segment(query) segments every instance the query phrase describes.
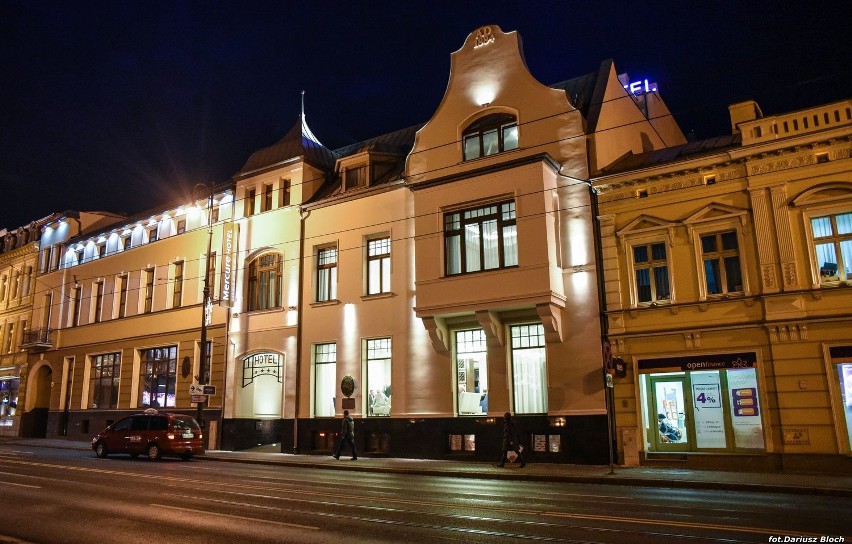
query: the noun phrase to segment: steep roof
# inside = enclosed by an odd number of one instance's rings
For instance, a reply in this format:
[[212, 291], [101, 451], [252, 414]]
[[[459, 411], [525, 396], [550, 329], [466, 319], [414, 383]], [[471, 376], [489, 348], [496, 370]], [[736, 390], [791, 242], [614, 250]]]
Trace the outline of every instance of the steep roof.
[[333, 170], [336, 157], [333, 152], [323, 146], [310, 130], [302, 112], [294, 125], [281, 140], [270, 146], [254, 152], [234, 177], [240, 177], [267, 168], [271, 167], [295, 158], [301, 158], [305, 161], [319, 168], [329, 171]]

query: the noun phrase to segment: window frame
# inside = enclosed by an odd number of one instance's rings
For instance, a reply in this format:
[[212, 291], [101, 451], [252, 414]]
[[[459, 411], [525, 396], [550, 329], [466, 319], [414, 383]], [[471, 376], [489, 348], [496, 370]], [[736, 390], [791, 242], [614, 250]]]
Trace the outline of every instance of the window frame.
[[[142, 407], [152, 407], [153, 396], [149, 400], [147, 404], [143, 400], [146, 385], [150, 387], [158, 385], [160, 376], [165, 377], [166, 392], [165, 396], [166, 402], [154, 408], [175, 408], [176, 400], [177, 366], [177, 346], [172, 345], [139, 350], [140, 371], [139, 402]], [[156, 352], [163, 350], [167, 353], [166, 357], [155, 358]], [[165, 361], [165, 373], [157, 372], [163, 369], [163, 361]], [[168, 403], [170, 391], [172, 395], [172, 402]], [[147, 359], [149, 355], [153, 355], [151, 359]]]
[[[491, 156], [520, 148], [519, 124], [516, 115], [504, 112], [496, 112], [478, 118], [469, 124], [461, 133], [461, 149], [463, 162]], [[497, 140], [496, 151], [485, 155], [484, 135], [492, 132], [496, 133]], [[505, 130], [514, 127], [517, 141], [515, 147], [505, 148]], [[477, 156], [467, 156], [467, 142], [475, 139], [477, 143]]]
[[[517, 204], [514, 198], [483, 203], [477, 206], [460, 209], [445, 210], [443, 214], [443, 236], [444, 276], [457, 276], [513, 268], [517, 268], [520, 263], [506, 265], [507, 247], [504, 232], [507, 228], [514, 227], [515, 235], [515, 259], [519, 260], [520, 253], [518, 249], [520, 245], [517, 226]], [[498, 266], [490, 268], [485, 268], [486, 255], [486, 244], [482, 242], [484, 235], [482, 225], [492, 221], [496, 221], [497, 240], [496, 245]], [[467, 270], [467, 260], [468, 252], [466, 246], [467, 237], [466, 232], [470, 225], [479, 225], [478, 239], [479, 243], [479, 268], [475, 270]], [[450, 239], [458, 236], [458, 272], [451, 272], [449, 268], [450, 262], [450, 253], [448, 246]], [[492, 207], [496, 208], [496, 213], [480, 214], [476, 213]], [[511, 204], [511, 212], [504, 211], [503, 207]], [[507, 213], [511, 213], [512, 217], [508, 220], [503, 217]], [[451, 228], [450, 224], [458, 224], [458, 228]], [[458, 219], [452, 219], [453, 215], [458, 215]], [[471, 213], [469, 217], [464, 216]]]
[[116, 306], [116, 318], [123, 318], [127, 316], [127, 299], [129, 284], [129, 276], [126, 274], [122, 274], [117, 277], [118, 288], [117, 291], [118, 300]]
[[291, 180], [286, 178], [281, 178], [279, 186], [279, 208], [287, 207], [291, 205]]
[[[337, 300], [337, 286], [339, 258], [339, 250], [337, 244], [331, 245], [317, 246], [315, 260], [316, 264], [314, 277], [316, 283], [314, 291], [315, 302], [331, 302]], [[323, 254], [329, 251], [334, 251], [334, 262], [322, 263]], [[326, 288], [325, 296], [321, 296], [321, 288], [324, 284]], [[322, 278], [324, 271], [328, 271], [327, 277]]]
[[[547, 349], [546, 333], [542, 322], [519, 322], [508, 325], [507, 340], [511, 365], [511, 374], [512, 404], [515, 414], [546, 414], [549, 410], [549, 398], [548, 394], [549, 378], [549, 363]], [[542, 373], [542, 385], [539, 399], [543, 406], [543, 411], [526, 411], [519, 406], [518, 393], [519, 387], [517, 386], [518, 380], [516, 374], [520, 365], [516, 362], [516, 352], [534, 349], [543, 351], [544, 357]], [[541, 333], [534, 336], [541, 339], [541, 344], [515, 347], [515, 339], [513, 331], [524, 327], [536, 327]], [[530, 334], [525, 338], [533, 338]]]
[[[749, 269], [748, 253], [745, 249], [747, 220], [747, 212], [743, 210], [732, 210], [729, 217], [723, 218], [714, 217], [706, 220], [685, 221], [689, 238], [692, 243], [693, 251], [698, 278], [699, 300], [703, 301], [723, 298], [751, 296], [751, 292], [748, 273]], [[742, 283], [742, 291], [727, 292], [723, 289], [723, 293], [711, 294], [709, 291], [704, 263], [702, 237], [712, 234], [720, 234], [734, 230], [737, 239], [739, 264]]]
[[[365, 401], [363, 404], [363, 411], [365, 416], [372, 417], [391, 417], [393, 408], [392, 404], [393, 348], [393, 340], [391, 336], [383, 336], [385, 337], [364, 338], [362, 342], [363, 380], [364, 388], [363, 393]], [[379, 363], [387, 361], [388, 373], [387, 383], [381, 390], [382, 394], [386, 397], [388, 410], [386, 414], [377, 414], [371, 404], [370, 395], [371, 384], [373, 383], [370, 370], [371, 362]], [[371, 357], [371, 351], [374, 353], [379, 353], [386, 349], [387, 351], [387, 357]], [[387, 342], [387, 347], [379, 345], [375, 348], [371, 347], [374, 343], [380, 343]]]
[[[337, 344], [334, 342], [324, 342], [312, 344], [311, 353], [313, 365], [313, 382], [312, 393], [313, 397], [311, 407], [313, 417], [336, 417], [337, 405], [336, 399], [337, 393], [336, 382], [337, 384]], [[330, 415], [320, 414], [318, 407], [321, 402], [325, 402], [327, 399], [325, 395], [320, 395], [319, 387], [321, 383], [325, 384], [325, 380], [320, 380], [320, 369], [326, 365], [333, 365], [334, 369], [334, 377], [332, 380], [332, 393], [333, 409]], [[332, 348], [320, 354], [320, 348]], [[328, 358], [330, 360], [319, 360]]]
[[[90, 356], [89, 388], [87, 402], [87, 409], [114, 409], [118, 407], [118, 398], [120, 385], [121, 351], [94, 355]], [[107, 357], [111, 358], [110, 364], [112, 372], [110, 378], [108, 387], [104, 387], [104, 382], [103, 365], [98, 365]], [[99, 402], [97, 406], [93, 406], [94, 399], [102, 400], [101, 394], [105, 389], [109, 391], [109, 405], [105, 406]]]
[[[392, 292], [391, 285], [392, 263], [391, 255], [392, 247], [392, 240], [390, 234], [384, 234], [380, 235], [375, 235], [366, 239], [365, 248], [365, 292], [367, 296], [388, 294]], [[372, 271], [373, 264], [378, 262], [377, 266], [378, 282], [378, 291], [372, 291], [373, 277]], [[386, 241], [387, 252], [372, 254], [373, 246]]]
[[152, 313], [153, 309], [155, 285], [155, 274], [156, 270], [155, 267], [150, 267], [142, 270], [142, 277], [144, 288], [144, 297], [142, 300], [142, 313], [145, 314]]
[[[273, 310], [282, 308], [283, 294], [283, 254], [276, 252], [268, 252], [257, 256], [249, 262], [247, 280], [247, 312]], [[273, 284], [265, 293], [266, 297], [261, 297], [263, 284], [263, 275], [272, 273]], [[274, 259], [270, 265], [263, 265], [262, 261], [269, 258]], [[270, 296], [274, 297], [275, 301], [269, 302]], [[262, 305], [261, 301], [266, 301]]]
[[103, 280], [96, 280], [92, 285], [93, 296], [94, 300], [92, 318], [92, 323], [99, 323], [102, 321], [104, 290], [105, 284]]
[[[618, 232], [617, 235], [624, 257], [629, 295], [629, 307], [634, 308], [640, 308], [674, 304], [677, 300], [676, 284], [673, 269], [673, 256], [674, 224], [665, 222], [649, 216], [642, 215], [638, 217]], [[638, 287], [636, 281], [633, 247], [639, 245], [650, 245], [663, 242], [666, 248], [666, 260], [668, 272], [669, 291], [670, 295], [668, 300], [663, 300], [644, 302], [638, 302]], [[633, 230], [634, 227], [646, 224], [651, 222], [654, 226]]]
[[185, 263], [183, 260], [179, 260], [172, 263], [173, 282], [172, 287], [172, 308], [180, 308], [182, 305], [183, 283], [185, 270]]
[[[834, 216], [852, 213], [852, 204], [849, 201], [834, 205], [810, 206], [803, 210], [802, 214], [807, 242], [807, 247], [809, 258], [812, 288], [833, 287], [844, 285], [852, 285], [852, 278], [849, 274], [844, 280], [839, 274], [842, 263], [842, 252], [838, 252], [838, 280], [822, 281], [821, 270], [822, 266], [818, 261], [816, 249], [817, 243], [824, 244], [831, 240], [835, 245], [836, 250], [838, 242], [852, 239], [852, 234], [835, 234], [831, 237], [818, 239], [814, 236], [812, 220], [827, 216], [831, 217], [832, 228], [836, 230], [836, 221]], [[843, 272], [845, 273], [845, 266]]]

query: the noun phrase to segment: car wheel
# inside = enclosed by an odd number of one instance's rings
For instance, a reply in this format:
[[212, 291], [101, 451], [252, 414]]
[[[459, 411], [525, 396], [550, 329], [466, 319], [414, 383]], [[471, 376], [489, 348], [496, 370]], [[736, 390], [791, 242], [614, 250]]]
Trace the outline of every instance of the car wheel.
[[106, 446], [104, 442], [100, 441], [96, 445], [95, 453], [98, 458], [106, 458], [109, 453]]
[[160, 459], [161, 453], [159, 448], [157, 444], [150, 444], [147, 449], [147, 457], [149, 460], [156, 461]]

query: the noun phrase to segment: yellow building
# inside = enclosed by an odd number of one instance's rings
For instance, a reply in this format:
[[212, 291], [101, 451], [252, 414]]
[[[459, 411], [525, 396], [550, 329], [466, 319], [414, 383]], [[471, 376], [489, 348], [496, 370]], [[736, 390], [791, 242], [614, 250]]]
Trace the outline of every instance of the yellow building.
[[852, 102], [845, 101], [781, 115], [765, 116], [754, 101], [730, 106], [732, 135], [651, 152], [627, 155], [593, 175], [600, 221], [607, 335], [616, 363], [624, 362], [624, 371], [615, 377], [613, 402], [620, 460], [627, 464], [677, 463], [683, 466], [849, 470], [852, 375], [852, 172], [850, 160], [852, 129]]

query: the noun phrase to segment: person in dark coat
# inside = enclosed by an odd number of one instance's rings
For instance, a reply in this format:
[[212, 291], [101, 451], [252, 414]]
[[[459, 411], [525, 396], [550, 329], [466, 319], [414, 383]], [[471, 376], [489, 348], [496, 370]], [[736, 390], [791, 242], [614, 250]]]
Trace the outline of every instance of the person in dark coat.
[[502, 447], [502, 457], [498, 467], [504, 467], [505, 463], [508, 459], [508, 452], [513, 451], [517, 454], [517, 458], [520, 468], [525, 467], [525, 460], [522, 449], [519, 443], [518, 435], [515, 428], [515, 424], [511, 414], [507, 411], [504, 415]]
[[339, 459], [344, 443], [348, 444], [352, 453], [352, 460], [357, 460], [357, 455], [354, 440], [354, 420], [350, 415], [348, 410], [344, 410], [344, 416], [342, 421], [341, 434], [341, 438], [336, 451], [333, 455], [334, 459]]

